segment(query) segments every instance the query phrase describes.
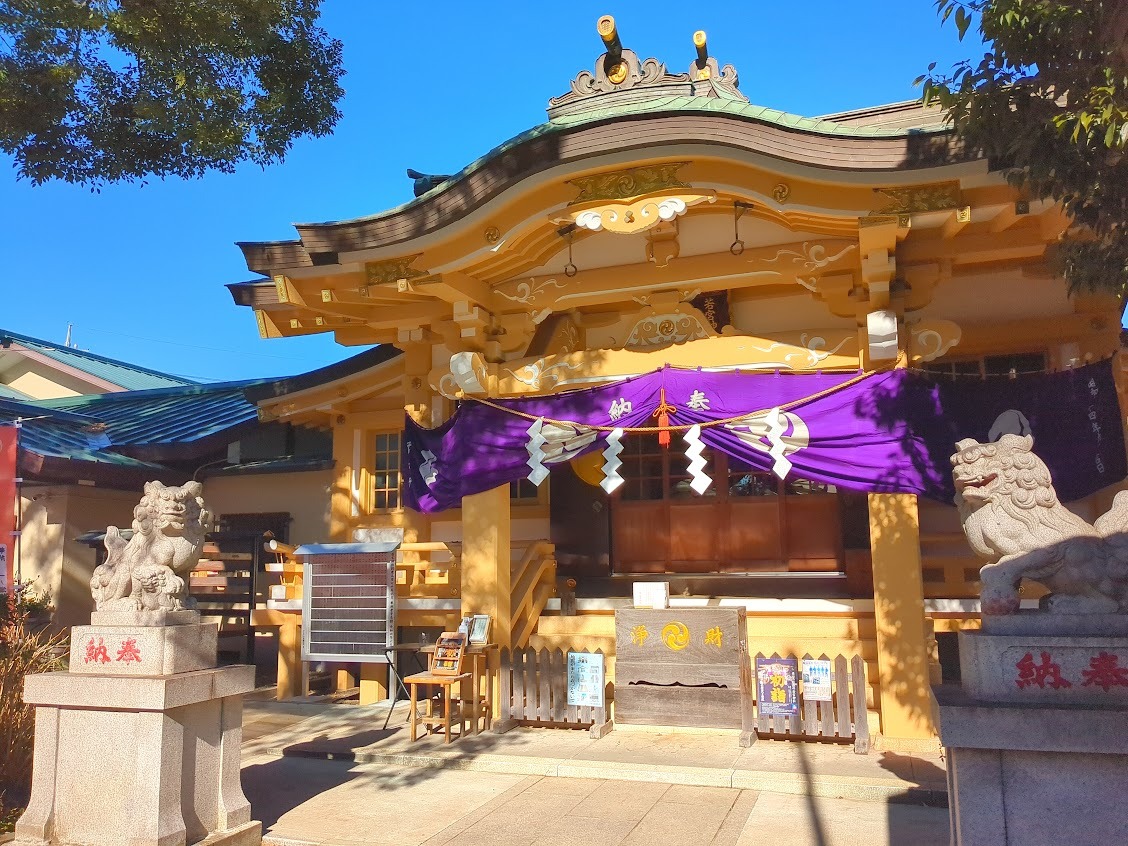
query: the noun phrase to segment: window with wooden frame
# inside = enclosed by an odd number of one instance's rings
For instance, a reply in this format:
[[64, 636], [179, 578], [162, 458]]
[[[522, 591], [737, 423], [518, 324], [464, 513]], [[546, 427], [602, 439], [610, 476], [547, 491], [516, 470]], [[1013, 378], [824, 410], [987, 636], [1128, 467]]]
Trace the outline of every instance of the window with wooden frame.
[[541, 503], [541, 489], [547, 491], [547, 484], [543, 484], [540, 488], [527, 478], [524, 478], [510, 483], [510, 500], [512, 506], [521, 506], [536, 505]]
[[702, 453], [712, 483], [701, 496], [692, 491], [685, 452], [673, 444], [668, 450], [659, 445], [656, 436], [633, 435], [623, 440], [623, 483], [612, 500], [612, 569], [621, 573], [837, 571], [842, 566], [842, 543], [836, 486], [795, 478], [784, 481], [726, 455], [707, 448]]
[[373, 509], [378, 512], [396, 510], [401, 507], [401, 476], [400, 471], [401, 437], [400, 432], [376, 433], [374, 449], [373, 492]]
[[954, 377], [978, 377], [982, 378], [1004, 376], [1014, 377], [1025, 374], [1046, 372], [1048, 368], [1047, 356], [1045, 352], [1028, 352], [1009, 354], [995, 355], [966, 359], [943, 359], [922, 364], [921, 369], [931, 374]]

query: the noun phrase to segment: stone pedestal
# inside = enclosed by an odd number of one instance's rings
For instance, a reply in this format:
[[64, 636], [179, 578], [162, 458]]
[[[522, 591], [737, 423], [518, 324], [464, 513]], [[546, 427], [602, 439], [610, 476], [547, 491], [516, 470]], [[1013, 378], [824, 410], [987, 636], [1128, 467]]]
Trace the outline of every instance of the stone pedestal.
[[199, 623], [195, 614], [192, 622], [172, 626], [102, 625], [74, 628], [70, 671], [30, 676], [25, 680], [24, 701], [37, 706], [32, 792], [28, 807], [16, 826], [16, 844], [104, 846], [190, 846], [194, 844], [244, 846], [261, 844], [261, 823], [254, 822], [240, 783], [242, 695], [254, 688], [253, 666], [215, 667], [216, 625]]
[[1128, 622], [1118, 615], [1070, 618], [1036, 613], [985, 619], [983, 631], [960, 633], [962, 684], [933, 687], [942, 743], [946, 749], [953, 846], [987, 846], [1122, 842], [1128, 822], [1128, 708]]

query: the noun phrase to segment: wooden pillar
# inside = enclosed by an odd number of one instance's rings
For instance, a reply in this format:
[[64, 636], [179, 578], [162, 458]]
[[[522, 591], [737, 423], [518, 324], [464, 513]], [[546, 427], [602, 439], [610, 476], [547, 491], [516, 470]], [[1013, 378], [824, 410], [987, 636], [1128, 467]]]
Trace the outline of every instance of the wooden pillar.
[[360, 666], [359, 705], [370, 705], [388, 699], [388, 686], [387, 681], [389, 673], [387, 664], [381, 663], [362, 663]]
[[510, 490], [507, 484], [494, 489], [462, 499], [463, 538], [461, 588], [461, 612], [463, 616], [477, 613], [492, 615], [492, 640], [503, 647], [511, 646], [512, 611]]
[[340, 692], [349, 690], [356, 686], [356, 678], [348, 665], [341, 665], [336, 668], [335, 677], [335, 691]]
[[329, 533], [331, 542], [344, 543], [353, 541], [352, 532], [359, 506], [358, 498], [354, 494], [355, 473], [359, 473], [357, 457], [357, 440], [359, 433], [355, 426], [349, 424], [347, 415], [339, 414], [334, 417], [332, 439], [334, 466], [333, 482], [330, 494], [330, 520]]
[[291, 618], [280, 625], [278, 638], [277, 687], [276, 697], [279, 701], [306, 694], [304, 668], [301, 659], [301, 615], [295, 613], [287, 616]]
[[929, 647], [925, 623], [917, 502], [913, 494], [869, 494], [869, 513], [880, 690], [881, 730], [890, 747], [931, 741], [935, 734], [930, 696]]

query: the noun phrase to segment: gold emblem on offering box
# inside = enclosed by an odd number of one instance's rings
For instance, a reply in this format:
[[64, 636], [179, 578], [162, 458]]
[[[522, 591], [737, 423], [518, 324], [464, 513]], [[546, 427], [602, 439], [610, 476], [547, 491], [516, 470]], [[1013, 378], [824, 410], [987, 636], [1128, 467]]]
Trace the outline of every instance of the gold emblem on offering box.
[[642, 646], [650, 635], [646, 627], [642, 625], [636, 625], [631, 632], [631, 642], [635, 645]]
[[670, 649], [676, 651], [680, 651], [688, 646], [690, 639], [690, 634], [688, 628], [683, 624], [679, 622], [671, 622], [664, 627], [661, 634], [662, 642]]
[[722, 646], [722, 630], [718, 627], [713, 627], [706, 632], [705, 641], [705, 645], [713, 645], [719, 648]]

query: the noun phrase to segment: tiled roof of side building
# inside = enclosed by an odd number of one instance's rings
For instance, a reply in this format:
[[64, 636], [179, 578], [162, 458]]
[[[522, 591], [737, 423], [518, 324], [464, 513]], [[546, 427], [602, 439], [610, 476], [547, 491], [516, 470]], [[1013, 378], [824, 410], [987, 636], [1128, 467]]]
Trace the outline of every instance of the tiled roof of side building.
[[85, 351], [15, 333], [5, 329], [0, 329], [0, 346], [8, 347], [17, 346], [25, 348], [66, 366], [103, 380], [126, 390], [139, 390], [199, 384], [196, 380], [164, 373]]
[[257, 419], [257, 408], [244, 394], [248, 388], [269, 384], [272, 380], [246, 380], [240, 381], [59, 398], [37, 402], [39, 406], [88, 416], [100, 422], [113, 447], [168, 445], [192, 443]]

